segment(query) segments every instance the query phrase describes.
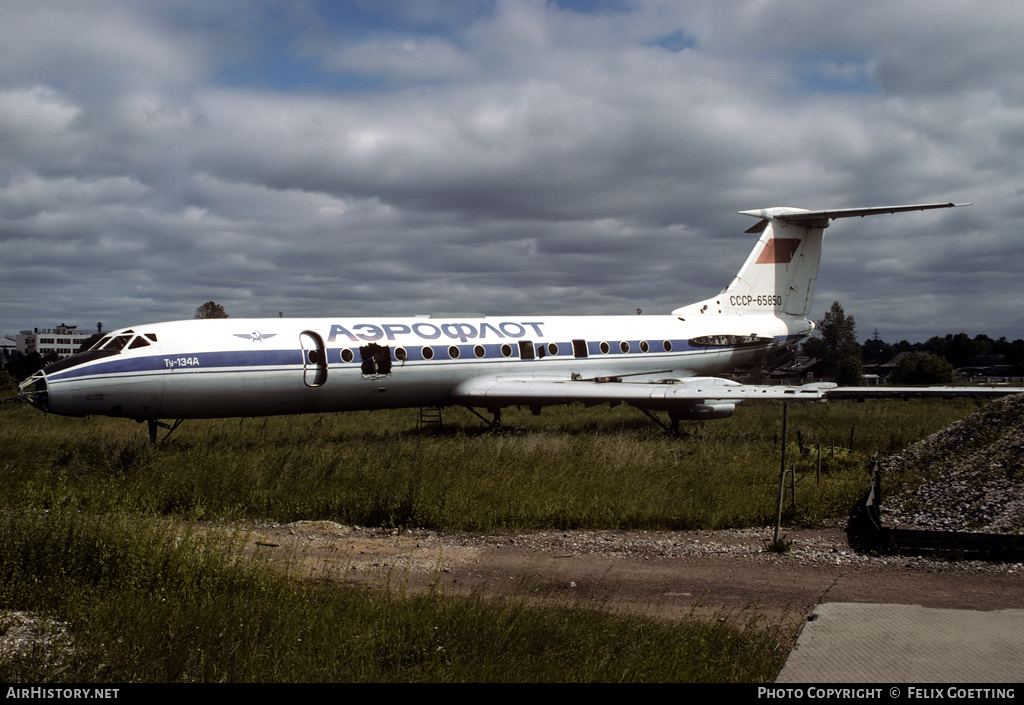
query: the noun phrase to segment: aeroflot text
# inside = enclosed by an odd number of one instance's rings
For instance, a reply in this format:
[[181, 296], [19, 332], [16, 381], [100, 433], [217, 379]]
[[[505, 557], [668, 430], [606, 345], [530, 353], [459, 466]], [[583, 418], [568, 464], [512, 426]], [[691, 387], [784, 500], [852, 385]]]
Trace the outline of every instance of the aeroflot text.
[[382, 324], [362, 323], [351, 326], [351, 330], [340, 325], [331, 325], [328, 342], [335, 342], [338, 336], [344, 336], [354, 342], [362, 341], [395, 340], [396, 335], [412, 335], [425, 340], [435, 340], [442, 337], [463, 342], [474, 339], [498, 338], [522, 338], [530, 329], [538, 338], [543, 336], [541, 329], [544, 321], [522, 322], [505, 321], [500, 323], [483, 322], [475, 325], [467, 322], [458, 322], [438, 324], [419, 322], [410, 325], [395, 323]]

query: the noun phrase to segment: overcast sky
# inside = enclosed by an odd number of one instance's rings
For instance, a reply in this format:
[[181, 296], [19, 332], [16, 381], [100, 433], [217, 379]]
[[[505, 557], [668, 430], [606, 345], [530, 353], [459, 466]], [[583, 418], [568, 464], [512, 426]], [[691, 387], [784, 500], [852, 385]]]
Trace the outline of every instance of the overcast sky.
[[1024, 15], [1018, 2], [873, 1], [533, 1], [437, 0], [324, 2], [244, 0], [0, 1], [0, 334], [65, 323], [93, 329], [191, 317], [201, 303], [214, 299], [234, 317], [400, 315], [445, 311], [495, 314], [662, 313], [720, 292], [742, 263], [757, 237], [742, 232], [756, 222], [735, 211], [781, 205], [815, 209], [927, 202], [974, 202], [970, 208], [837, 221], [828, 231], [812, 317], [819, 320], [835, 299], [857, 320], [858, 337], [918, 341], [949, 332], [1024, 338], [1024, 236]]

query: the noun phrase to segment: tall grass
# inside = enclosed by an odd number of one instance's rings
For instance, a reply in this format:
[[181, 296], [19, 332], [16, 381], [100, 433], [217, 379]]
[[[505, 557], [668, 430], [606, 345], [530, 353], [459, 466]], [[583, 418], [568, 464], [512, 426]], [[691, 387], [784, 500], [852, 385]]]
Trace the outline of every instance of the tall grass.
[[[682, 438], [668, 436], [631, 408], [554, 408], [535, 418], [524, 412], [505, 412], [506, 424], [527, 426], [526, 432], [487, 433], [465, 410], [448, 410], [445, 428], [417, 430], [414, 410], [330, 415], [186, 422], [171, 438], [154, 449], [141, 426], [118, 419], [69, 419], [40, 415], [31, 408], [5, 412], [0, 431], [0, 478], [6, 489], [0, 501], [5, 507], [74, 508], [96, 513], [116, 510], [193, 519], [268, 520], [328, 519], [348, 524], [457, 530], [521, 530], [550, 528], [677, 529], [763, 525], [773, 520], [781, 446], [781, 407], [776, 404], [744, 404], [731, 419], [690, 425]], [[872, 451], [892, 452], [970, 412], [977, 404], [969, 400], [790, 405], [788, 458], [798, 471], [796, 508], [787, 508], [786, 521], [811, 525], [846, 512], [866, 487], [863, 470]], [[818, 481], [818, 445], [824, 471]]]
[[436, 592], [415, 596], [298, 580], [240, 557], [235, 534], [194, 533], [186, 524], [113, 516], [98, 518], [63, 511], [47, 513], [7, 513], [0, 525], [0, 606], [59, 616], [71, 626], [72, 644], [58, 653], [42, 649], [0, 660], [0, 680], [11, 682], [368, 681], [372, 682], [717, 681], [770, 681], [785, 659], [784, 633], [752, 623], [743, 631], [721, 621], [710, 625], [691, 620], [673, 624], [653, 619], [625, 618], [565, 607], [528, 607], [525, 601], [490, 604], [482, 599], [458, 600]]
[[[765, 524], [773, 515], [781, 439], [781, 408], [770, 404], [745, 404], [732, 419], [689, 426], [683, 438], [669, 437], [631, 409], [552, 408], [539, 417], [506, 411], [505, 422], [529, 427], [526, 432], [488, 433], [470, 415], [449, 409], [445, 428], [417, 430], [415, 411], [190, 422], [157, 447], [149, 445], [144, 428], [122, 419], [46, 417], [27, 407], [0, 410], [0, 607], [53, 615], [69, 623], [75, 647], [58, 658], [45, 648], [0, 661], [0, 681], [771, 681], [782, 664], [790, 634], [754, 621], [739, 631], [728, 623], [624, 618], [576, 609], [448, 598], [436, 591], [415, 596], [299, 580], [242, 557], [238, 533], [193, 531], [195, 519], [222, 521], [328, 519], [351, 524], [481, 530], [552, 528], [710, 528]], [[802, 405], [789, 408], [790, 457], [799, 474], [796, 509], [788, 509], [787, 521], [810, 524], [845, 513], [865, 488], [863, 469], [870, 451], [895, 451], [976, 408], [970, 401]], [[817, 445], [824, 448], [824, 473], [817, 483]]]

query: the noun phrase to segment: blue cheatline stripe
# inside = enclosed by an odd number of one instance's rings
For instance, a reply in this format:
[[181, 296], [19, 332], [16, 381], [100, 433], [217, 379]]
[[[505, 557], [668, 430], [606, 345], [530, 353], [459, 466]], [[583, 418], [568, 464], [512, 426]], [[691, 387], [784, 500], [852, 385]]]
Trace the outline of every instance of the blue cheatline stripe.
[[[291, 366], [302, 365], [302, 354], [300, 349], [289, 350], [204, 352], [134, 357], [122, 357], [104, 360], [95, 364], [87, 364], [63, 370], [47, 379], [55, 381], [63, 381], [88, 376], [167, 372], [216, 368], [238, 368]], [[178, 365], [176, 361], [198, 359], [198, 364], [194, 366]]]
[[[287, 350], [253, 350], [219, 351], [107, 358], [92, 364], [84, 363], [47, 376], [53, 382], [66, 381], [83, 377], [112, 376], [132, 376], [162, 372], [228, 370], [235, 368], [252, 368], [299, 367], [303, 365], [303, 351], [299, 348]], [[533, 362], [539, 360], [575, 360], [572, 342], [568, 341], [551, 341], [533, 344], [545, 348], [545, 354], [531, 360], [520, 360], [517, 343], [507, 343], [512, 349], [512, 356], [506, 357], [501, 353], [502, 343], [461, 344], [452, 346], [448, 344], [401, 346], [391, 346], [392, 359], [398, 364], [404, 362], [393, 357], [397, 347], [404, 347], [408, 356], [405, 362], [466, 364], [481, 361]], [[693, 346], [686, 340], [671, 339], [671, 352], [664, 352], [662, 339], [648, 342], [649, 352], [640, 352], [640, 339], [626, 341], [631, 351], [623, 353], [619, 347], [620, 340], [608, 341], [610, 349], [607, 354], [599, 350], [600, 341], [587, 341], [589, 357], [597, 359], [628, 356], [632, 358], [666, 358], [687, 357], [704, 352], [728, 350], [731, 346]], [[345, 364], [341, 358], [342, 348], [330, 348], [328, 352], [329, 364], [334, 365], [347, 365], [356, 367], [362, 362], [357, 348], [348, 348], [355, 353], [353, 361]], [[764, 346], [801, 339], [804, 335], [788, 335], [775, 338]], [[432, 347], [435, 356], [429, 361], [422, 354], [423, 347]], [[560, 351], [557, 355], [547, 354], [546, 346], [554, 342]], [[460, 354], [458, 359], [451, 359], [448, 354], [448, 347], [457, 347]], [[485, 351], [484, 358], [476, 358], [474, 351], [475, 345], [482, 345]], [[197, 365], [177, 364], [179, 360], [197, 360]]]

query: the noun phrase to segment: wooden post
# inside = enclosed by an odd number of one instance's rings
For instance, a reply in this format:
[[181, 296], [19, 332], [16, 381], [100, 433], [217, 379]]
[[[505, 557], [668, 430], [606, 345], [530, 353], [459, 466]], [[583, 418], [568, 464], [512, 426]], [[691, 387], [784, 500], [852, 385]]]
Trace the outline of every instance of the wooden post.
[[795, 496], [795, 467], [790, 467], [790, 479], [791, 501], [791, 509], [795, 509], [796, 505]]
[[778, 545], [781, 520], [782, 507], [784, 494], [784, 482], [786, 470], [787, 420], [788, 422], [788, 402], [783, 401], [782, 448], [777, 506], [776, 521], [774, 531], [774, 545]]

